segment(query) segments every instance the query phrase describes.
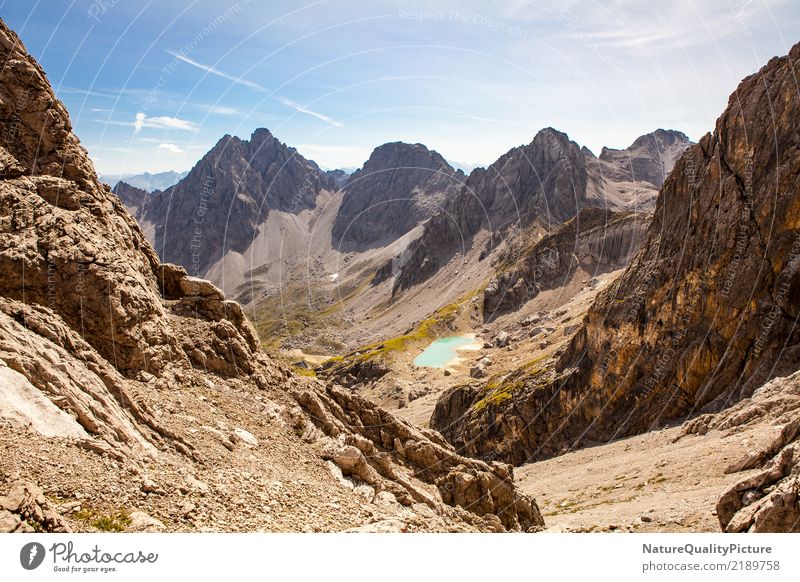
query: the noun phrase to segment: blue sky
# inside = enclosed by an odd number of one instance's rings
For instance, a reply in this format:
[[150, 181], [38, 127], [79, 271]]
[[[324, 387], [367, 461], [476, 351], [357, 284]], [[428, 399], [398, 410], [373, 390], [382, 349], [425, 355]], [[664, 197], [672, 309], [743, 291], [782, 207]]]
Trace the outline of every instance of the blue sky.
[[57, 93], [71, 112], [74, 128], [102, 174], [189, 169], [224, 133], [248, 137], [254, 128], [262, 126], [324, 167], [360, 166], [375, 146], [397, 140], [424, 143], [454, 162], [486, 165], [512, 147], [529, 142], [539, 129], [551, 125], [598, 153], [602, 146], [627, 147], [637, 136], [660, 127], [682, 130], [695, 140], [711, 128], [739, 80], [800, 40], [800, 4], [796, 1], [733, 0], [572, 2], [355, 0], [271, 1], [6, 0], [0, 2], [0, 15], [21, 37], [30, 52], [42, 63]]

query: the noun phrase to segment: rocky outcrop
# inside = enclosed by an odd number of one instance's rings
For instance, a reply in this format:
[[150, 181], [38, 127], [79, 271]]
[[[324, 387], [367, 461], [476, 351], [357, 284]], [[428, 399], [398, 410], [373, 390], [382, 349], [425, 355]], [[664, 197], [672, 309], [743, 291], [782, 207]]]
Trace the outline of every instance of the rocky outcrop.
[[163, 261], [179, 264], [196, 276], [203, 275], [209, 266], [229, 251], [242, 252], [252, 244], [260, 225], [265, 221], [270, 210], [278, 210], [294, 214], [313, 207], [320, 190], [334, 190], [333, 180], [325, 176], [318, 166], [278, 140], [266, 129], [261, 128], [254, 131], [249, 141], [226, 135], [200, 160], [184, 179], [162, 193], [153, 195], [143, 217], [155, 226], [153, 243]]
[[496, 522], [498, 530], [528, 531], [543, 527], [544, 523], [535, 501], [514, 489], [512, 467], [501, 463], [489, 463], [460, 456], [434, 432], [421, 430], [379, 408], [357, 393], [329, 385], [323, 393], [307, 390], [295, 392], [295, 398], [308, 414], [311, 420], [329, 439], [325, 454], [347, 475], [353, 476], [372, 487], [378, 492], [387, 491], [403, 504], [424, 503], [436, 511], [445, 513], [451, 506], [470, 520], [481, 519], [489, 529]]
[[[514, 264], [491, 279], [483, 293], [483, 315], [485, 320], [490, 320], [504, 313], [514, 310], [535, 297], [541, 290], [562, 285], [579, 266], [590, 268], [620, 268], [626, 265], [638, 251], [646, 233], [650, 218], [647, 214], [628, 212], [617, 213], [603, 209], [589, 208], [579, 212], [577, 216], [564, 224], [514, 257]], [[500, 261], [509, 261], [511, 257], [501, 257]]]
[[22, 479], [16, 479], [5, 487], [7, 491], [6, 495], [0, 497], [0, 533], [40, 533], [44, 532], [65, 533], [71, 533], [70, 527], [56, 509], [52, 507], [41, 489], [32, 482]]
[[800, 532], [800, 371], [788, 377], [776, 378], [761, 387], [750, 397], [720, 413], [703, 415], [687, 423], [684, 429], [687, 434], [704, 434], [712, 430], [733, 433], [755, 423], [767, 421], [776, 426], [775, 436], [763, 447], [755, 448], [729, 466], [726, 472], [730, 473], [757, 470], [723, 493], [717, 503], [717, 514], [722, 530], [729, 532]]
[[375, 149], [363, 167], [350, 176], [345, 187], [341, 205], [332, 227], [333, 242], [336, 246], [345, 251], [384, 245], [400, 237], [426, 220], [440, 209], [445, 202], [459, 191], [465, 178], [463, 174], [454, 170], [442, 156], [420, 144], [409, 144], [398, 142], [381, 145]]
[[581, 327], [548, 375], [537, 369], [523, 374], [497, 398], [496, 388], [453, 390], [438, 403], [433, 425], [462, 451], [474, 455], [494, 453], [513, 464], [554, 455], [570, 448], [645, 431], [688, 415], [725, 408], [747, 396], [772, 376], [786, 374], [800, 367], [800, 337], [795, 321], [800, 313], [800, 221], [800, 180], [797, 127], [800, 122], [800, 98], [795, 78], [800, 59], [800, 44], [786, 57], [772, 59], [760, 72], [743, 80], [711, 133], [685, 152], [664, 184], [642, 249], [617, 281], [599, 294]]

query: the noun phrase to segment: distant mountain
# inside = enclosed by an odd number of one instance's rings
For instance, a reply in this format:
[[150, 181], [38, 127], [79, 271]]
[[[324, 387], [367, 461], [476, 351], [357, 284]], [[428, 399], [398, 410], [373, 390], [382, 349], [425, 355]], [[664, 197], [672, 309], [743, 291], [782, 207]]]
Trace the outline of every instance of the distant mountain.
[[153, 174], [146, 172], [139, 174], [99, 175], [100, 180], [113, 188], [118, 182], [123, 181], [129, 185], [149, 192], [153, 192], [157, 190], [163, 190], [175, 184], [187, 175], [189, 171], [183, 172], [167, 171]]
[[329, 170], [325, 171], [325, 175], [329, 178], [332, 179], [337, 189], [340, 189], [344, 187], [353, 171], [349, 171], [344, 169], [337, 169], [333, 170]]
[[420, 144], [393, 142], [377, 147], [363, 167], [351, 175], [345, 187], [340, 208], [332, 227], [333, 242], [344, 250], [382, 246], [405, 234], [437, 212], [445, 201], [459, 191], [465, 176], [451, 167], [441, 155]]
[[154, 225], [154, 244], [162, 259], [182, 265], [195, 274], [205, 274], [208, 268], [230, 251], [241, 253], [252, 245], [261, 225], [272, 210], [295, 214], [314, 207], [320, 190], [334, 190], [334, 182], [313, 162], [306, 159], [294, 149], [279, 141], [267, 129], [261, 128], [254, 131], [249, 141], [226, 135], [210, 150], [180, 182], [152, 198], [145, 213], [145, 218]]
[[639, 137], [627, 149], [619, 150], [603, 147], [599, 159], [616, 167], [620, 173], [616, 178], [631, 182], [642, 181], [647, 182], [660, 189], [676, 161], [685, 150], [692, 143], [686, 135], [679, 131], [659, 129], [651, 133]]
[[446, 160], [454, 169], [462, 171], [465, 175], [469, 175], [471, 172], [477, 168], [482, 168], [486, 166], [479, 164], [475, 164], [459, 162], [451, 160]]
[[511, 226], [525, 229], [534, 224], [548, 231], [573, 217], [583, 208], [599, 207], [614, 210], [651, 210], [663, 175], [670, 171], [678, 154], [691, 143], [683, 134], [661, 130], [641, 137], [627, 150], [603, 150], [604, 158], [597, 158], [586, 148], [581, 148], [565, 134], [550, 127], [539, 131], [530, 144], [511, 149], [486, 169], [478, 168], [470, 174], [461, 193], [450, 200], [446, 206], [426, 223], [423, 234], [410, 245], [394, 283], [395, 292], [410, 287], [432, 276], [455, 254], [463, 251], [473, 236], [483, 229], [489, 230], [497, 238]]

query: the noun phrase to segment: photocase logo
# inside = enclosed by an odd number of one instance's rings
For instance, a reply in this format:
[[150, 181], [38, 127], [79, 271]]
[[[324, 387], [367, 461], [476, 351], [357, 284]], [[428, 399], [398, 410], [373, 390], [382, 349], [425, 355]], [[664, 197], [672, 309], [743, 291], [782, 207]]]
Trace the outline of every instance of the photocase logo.
[[20, 562], [23, 568], [27, 570], [33, 570], [39, 567], [42, 563], [45, 557], [45, 549], [43, 545], [37, 542], [30, 542], [23, 546], [20, 552]]

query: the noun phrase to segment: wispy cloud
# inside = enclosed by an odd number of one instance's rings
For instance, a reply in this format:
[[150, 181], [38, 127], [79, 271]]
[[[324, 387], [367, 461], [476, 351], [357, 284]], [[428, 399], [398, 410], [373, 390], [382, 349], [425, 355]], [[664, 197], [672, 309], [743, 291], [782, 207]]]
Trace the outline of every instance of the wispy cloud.
[[158, 149], [167, 151], [174, 154], [181, 154], [185, 152], [183, 150], [175, 144], [171, 143], [161, 143], [158, 145]]
[[173, 117], [165, 116], [149, 117], [140, 111], [136, 116], [135, 120], [132, 124], [136, 133], [140, 132], [142, 128], [171, 129], [175, 129], [195, 132], [199, 129], [196, 123]]
[[207, 65], [194, 60], [180, 53], [172, 51], [166, 51], [172, 56], [181, 61], [206, 72], [231, 81], [235, 83], [252, 89], [261, 92], [267, 91], [265, 87], [257, 83], [241, 77], [229, 74], [210, 65]]
[[299, 112], [312, 116], [336, 127], [344, 127], [344, 124], [328, 116], [310, 109], [284, 97], [276, 97], [280, 102], [289, 107], [294, 109]]
[[222, 115], [231, 115], [229, 116], [238, 115], [242, 115], [242, 112], [240, 110], [233, 107], [221, 106], [210, 106], [208, 109], [209, 113], [213, 114]]
[[106, 91], [91, 90], [68, 87], [60, 87], [55, 91], [59, 94], [75, 94], [101, 98], [114, 99], [119, 97], [119, 93]]

